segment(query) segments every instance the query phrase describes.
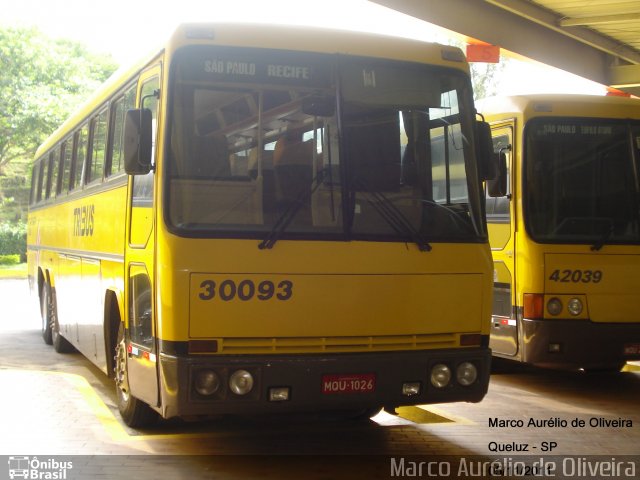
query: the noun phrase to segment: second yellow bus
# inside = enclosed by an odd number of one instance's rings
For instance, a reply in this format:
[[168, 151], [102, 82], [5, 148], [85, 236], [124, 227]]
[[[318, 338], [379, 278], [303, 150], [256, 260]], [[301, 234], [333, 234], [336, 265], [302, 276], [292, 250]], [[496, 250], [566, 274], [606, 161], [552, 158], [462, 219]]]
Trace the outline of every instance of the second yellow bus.
[[541, 366], [575, 369], [619, 371], [627, 360], [640, 359], [640, 178], [640, 101], [626, 98], [568, 95], [538, 95], [488, 99], [480, 105], [491, 125], [495, 151], [504, 155], [500, 178], [488, 183], [487, 212], [489, 233], [494, 260], [494, 304], [491, 331], [491, 345], [494, 355]]

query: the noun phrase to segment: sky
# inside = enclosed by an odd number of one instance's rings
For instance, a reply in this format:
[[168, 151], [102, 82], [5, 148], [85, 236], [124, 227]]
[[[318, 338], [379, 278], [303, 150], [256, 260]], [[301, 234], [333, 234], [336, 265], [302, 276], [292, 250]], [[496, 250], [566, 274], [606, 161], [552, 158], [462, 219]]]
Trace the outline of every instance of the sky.
[[[88, 0], [0, 0], [0, 26], [36, 27], [50, 36], [69, 38], [80, 41], [97, 53], [110, 53], [120, 65], [132, 63], [161, 45], [179, 23], [193, 21], [232, 21], [274, 23], [288, 23], [345, 29], [371, 31], [448, 44], [452, 36], [449, 32], [422, 21], [364, 0], [110, 0], [103, 2], [92, 2]], [[499, 92], [506, 95], [522, 93], [574, 93], [605, 94], [605, 87], [562, 71], [536, 63], [510, 59], [499, 78]]]

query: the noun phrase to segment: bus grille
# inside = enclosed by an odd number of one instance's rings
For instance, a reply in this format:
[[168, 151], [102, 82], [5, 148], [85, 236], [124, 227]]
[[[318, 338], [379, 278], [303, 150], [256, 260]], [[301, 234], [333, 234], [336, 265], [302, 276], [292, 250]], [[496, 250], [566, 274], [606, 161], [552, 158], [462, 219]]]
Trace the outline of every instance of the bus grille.
[[418, 350], [454, 347], [458, 345], [458, 339], [456, 334], [438, 334], [436, 335], [414, 335], [359, 337], [310, 337], [260, 338], [228, 338], [220, 339], [218, 343], [218, 353], [222, 354], [301, 353], [334, 352], [392, 351], [397, 350]]

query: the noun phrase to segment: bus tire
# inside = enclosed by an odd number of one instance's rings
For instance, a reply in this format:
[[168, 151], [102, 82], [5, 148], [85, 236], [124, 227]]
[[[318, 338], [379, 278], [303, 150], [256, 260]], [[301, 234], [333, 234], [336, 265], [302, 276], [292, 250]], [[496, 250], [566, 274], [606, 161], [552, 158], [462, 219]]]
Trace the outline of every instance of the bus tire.
[[52, 335], [52, 331], [51, 326], [47, 312], [49, 305], [49, 300], [50, 296], [48, 284], [43, 284], [40, 299], [40, 308], [42, 328], [42, 337], [46, 345], [53, 345]]
[[51, 334], [52, 345], [57, 353], [70, 353], [75, 351], [75, 349], [71, 343], [60, 334], [59, 323], [57, 317], [57, 306], [55, 296], [55, 291], [46, 283], [43, 288], [43, 294], [45, 309], [45, 313], [46, 323], [49, 327]]
[[115, 379], [117, 400], [118, 409], [122, 418], [126, 425], [133, 428], [142, 428], [147, 427], [155, 423], [158, 418], [158, 414], [150, 406], [130, 394], [128, 379], [127, 353], [124, 324], [120, 323], [118, 330], [117, 342], [115, 349], [115, 370], [114, 375]]

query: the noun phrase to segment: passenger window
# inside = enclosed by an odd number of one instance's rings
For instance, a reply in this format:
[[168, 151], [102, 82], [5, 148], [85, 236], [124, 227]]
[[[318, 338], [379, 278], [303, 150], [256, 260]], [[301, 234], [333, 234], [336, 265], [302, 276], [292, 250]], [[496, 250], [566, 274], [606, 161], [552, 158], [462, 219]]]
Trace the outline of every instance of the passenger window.
[[136, 91], [134, 85], [127, 90], [124, 95], [116, 100], [112, 106], [111, 115], [111, 142], [110, 163], [105, 173], [105, 176], [114, 175], [124, 171], [124, 157], [123, 153], [124, 139], [124, 127], [125, 117], [127, 110], [135, 108], [135, 95]]
[[89, 162], [89, 166], [85, 180], [85, 183], [102, 180], [103, 174], [106, 148], [107, 120], [107, 109], [105, 109], [92, 119], [91, 126], [92, 133], [91, 154]]
[[55, 150], [49, 155], [50, 167], [50, 181], [49, 185], [47, 189], [47, 198], [54, 198], [58, 192], [58, 182], [59, 156], [59, 150]]
[[61, 187], [61, 193], [67, 192], [69, 189], [69, 184], [71, 176], [71, 168], [73, 149], [73, 138], [71, 137], [64, 141], [61, 147], [62, 163], [61, 172], [62, 176]]
[[46, 199], [46, 192], [48, 181], [48, 161], [43, 158], [40, 164], [39, 187], [38, 195], [37, 200], [40, 201]]
[[37, 197], [36, 193], [38, 190], [38, 183], [39, 175], [38, 177], [39, 169], [39, 164], [37, 161], [32, 168], [31, 188], [30, 195], [30, 205], [33, 205], [36, 201]]
[[77, 140], [75, 146], [75, 148], [72, 189], [76, 188], [82, 184], [83, 172], [87, 155], [88, 139], [89, 129], [86, 123], [77, 133]]

